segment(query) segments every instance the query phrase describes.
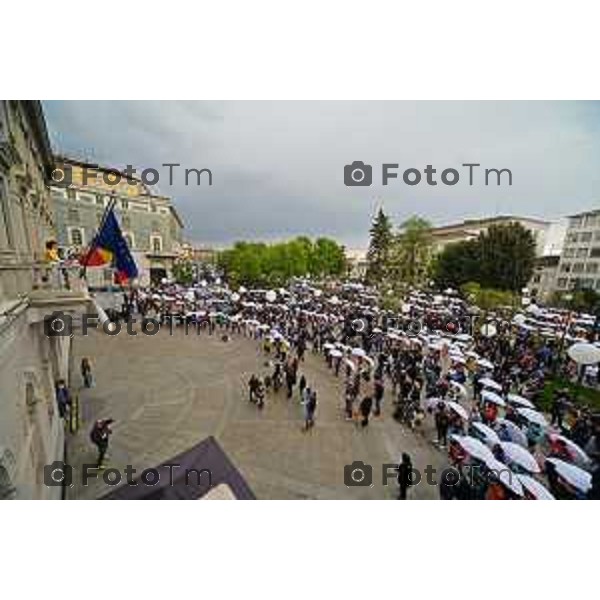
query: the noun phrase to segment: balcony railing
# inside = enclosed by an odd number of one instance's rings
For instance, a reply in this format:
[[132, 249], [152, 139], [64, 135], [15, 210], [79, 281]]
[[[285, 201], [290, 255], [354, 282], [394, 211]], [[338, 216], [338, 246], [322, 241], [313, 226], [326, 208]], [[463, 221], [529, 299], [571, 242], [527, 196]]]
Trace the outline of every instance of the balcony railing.
[[36, 292], [43, 292], [69, 296], [74, 295], [82, 295], [87, 296], [88, 292], [86, 281], [81, 276], [81, 267], [75, 263], [70, 263], [62, 262], [60, 263], [39, 263], [34, 266], [33, 271], [33, 290]]

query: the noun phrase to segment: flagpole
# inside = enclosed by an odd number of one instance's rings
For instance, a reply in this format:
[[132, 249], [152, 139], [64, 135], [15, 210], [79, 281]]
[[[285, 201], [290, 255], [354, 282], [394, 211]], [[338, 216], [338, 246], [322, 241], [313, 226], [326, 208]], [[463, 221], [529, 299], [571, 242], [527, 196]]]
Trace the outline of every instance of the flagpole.
[[81, 274], [81, 279], [86, 279], [87, 263], [97, 243], [98, 237], [104, 226], [106, 220], [110, 212], [114, 207], [116, 203], [116, 197], [114, 193], [113, 193], [109, 202], [105, 209], [100, 222], [99, 226], [93, 239], [88, 248], [84, 261], [83, 268]]

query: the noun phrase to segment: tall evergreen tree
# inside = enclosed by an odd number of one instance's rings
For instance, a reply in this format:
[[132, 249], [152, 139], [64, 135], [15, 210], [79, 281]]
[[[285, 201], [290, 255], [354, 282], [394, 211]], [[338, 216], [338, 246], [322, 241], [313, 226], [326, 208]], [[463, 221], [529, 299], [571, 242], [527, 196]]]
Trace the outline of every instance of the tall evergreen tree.
[[387, 271], [391, 246], [393, 238], [391, 221], [381, 208], [380, 208], [370, 228], [370, 239], [369, 248], [367, 254], [367, 269], [365, 278], [368, 284], [372, 285], [381, 283], [387, 275]]

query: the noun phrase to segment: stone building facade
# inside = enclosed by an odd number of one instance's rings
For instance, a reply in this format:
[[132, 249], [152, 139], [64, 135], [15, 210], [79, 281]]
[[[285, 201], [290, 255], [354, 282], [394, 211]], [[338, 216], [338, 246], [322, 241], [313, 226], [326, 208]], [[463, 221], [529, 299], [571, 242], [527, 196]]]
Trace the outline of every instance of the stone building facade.
[[[151, 281], [171, 277], [174, 262], [181, 253], [183, 223], [170, 198], [155, 194], [140, 180], [117, 170], [57, 156], [53, 176], [55, 183], [51, 189], [53, 211], [56, 223], [58, 245], [67, 252], [80, 252], [91, 243], [98, 229], [104, 210], [112, 198], [116, 199], [115, 209], [121, 228], [138, 265], [140, 285], [148, 285]], [[89, 268], [88, 281], [91, 288], [110, 287], [113, 275], [111, 268]]]
[[64, 421], [59, 418], [55, 397], [55, 382], [62, 378], [69, 384], [71, 337], [46, 337], [44, 327], [44, 317], [56, 311], [83, 311], [89, 299], [85, 289], [74, 282], [69, 290], [60, 274], [45, 261], [45, 243], [54, 236], [54, 225], [50, 205], [47, 178], [53, 163], [41, 105], [36, 101], [0, 101], [0, 498], [59, 498], [61, 493], [60, 487], [46, 487], [43, 480], [44, 466], [64, 457]]

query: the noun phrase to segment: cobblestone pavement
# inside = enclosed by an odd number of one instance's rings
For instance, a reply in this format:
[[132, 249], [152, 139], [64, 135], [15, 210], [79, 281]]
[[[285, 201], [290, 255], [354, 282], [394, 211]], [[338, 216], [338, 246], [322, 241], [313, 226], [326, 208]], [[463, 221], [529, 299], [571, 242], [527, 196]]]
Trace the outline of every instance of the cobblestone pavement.
[[[74, 485], [68, 489], [67, 498], [98, 498], [110, 489], [101, 480], [92, 480], [87, 487], [81, 485], [81, 466], [95, 461], [95, 450], [88, 437], [94, 419], [111, 417], [116, 420], [109, 450], [109, 466], [122, 469], [129, 464], [140, 473], [143, 469], [156, 466], [211, 435], [215, 437], [260, 499], [390, 499], [396, 497], [397, 485], [382, 486], [382, 463], [396, 463], [404, 450], [410, 452], [414, 467], [422, 470], [431, 463], [439, 474], [446, 463], [445, 456], [422, 435], [407, 430], [392, 419], [391, 398], [386, 398], [382, 417], [373, 419], [364, 431], [344, 420], [342, 409], [342, 379], [335, 379], [322, 358], [309, 352], [300, 370], [318, 393], [316, 425], [310, 432], [302, 431], [302, 409], [297, 395], [291, 400], [286, 400], [284, 390], [268, 395], [264, 409], [260, 411], [248, 401], [246, 383], [253, 372], [265, 372], [265, 359], [256, 342], [238, 335], [224, 343], [219, 337], [175, 330], [172, 336], [164, 329], [154, 336], [120, 334], [112, 337], [92, 330], [88, 336], [75, 338], [74, 384], [80, 383], [78, 367], [82, 356], [90, 357], [96, 381], [95, 388], [79, 390], [83, 427], [68, 441], [68, 461], [74, 468]], [[359, 459], [373, 466], [373, 487], [345, 487], [344, 466]], [[439, 497], [437, 488], [423, 481], [408, 492], [411, 498], [430, 499]]]

